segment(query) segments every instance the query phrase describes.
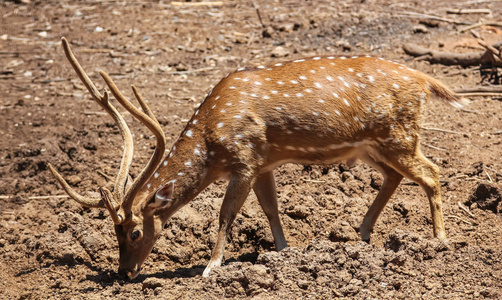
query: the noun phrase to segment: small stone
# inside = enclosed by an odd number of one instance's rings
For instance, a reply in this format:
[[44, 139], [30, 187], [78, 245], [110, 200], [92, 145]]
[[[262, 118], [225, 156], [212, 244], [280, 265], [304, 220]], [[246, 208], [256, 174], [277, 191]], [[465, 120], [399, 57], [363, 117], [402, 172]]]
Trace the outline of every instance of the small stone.
[[283, 47], [281, 46], [277, 46], [279, 47], [274, 48], [271, 53], [271, 57], [285, 57], [289, 55], [289, 51]]
[[70, 185], [75, 186], [79, 184], [82, 180], [78, 175], [72, 175], [67, 178], [67, 181]]
[[428, 31], [427, 27], [421, 24], [419, 25], [417, 25], [413, 27], [413, 32], [416, 33], [428, 33]]
[[153, 289], [164, 286], [163, 285], [163, 283], [162, 279], [158, 278], [151, 277], [147, 278], [143, 281], [142, 289], [144, 290], [147, 289]]
[[295, 206], [290, 208], [286, 210], [286, 214], [291, 217], [294, 218], [304, 219], [308, 217], [310, 214], [310, 208], [305, 206], [299, 205]]
[[265, 38], [269, 38], [272, 37], [273, 32], [274, 34], [274, 29], [270, 26], [266, 27], [262, 32], [262, 36]]

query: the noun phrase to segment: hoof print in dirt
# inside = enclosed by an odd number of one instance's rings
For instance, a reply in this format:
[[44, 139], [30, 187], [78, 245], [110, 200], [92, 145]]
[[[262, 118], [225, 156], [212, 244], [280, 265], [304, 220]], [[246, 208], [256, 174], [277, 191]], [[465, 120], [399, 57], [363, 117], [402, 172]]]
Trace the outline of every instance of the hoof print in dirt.
[[491, 211], [498, 214], [502, 212], [502, 191], [498, 188], [492, 185], [486, 184], [481, 182], [476, 188], [474, 192], [470, 196], [465, 205], [471, 206], [475, 203], [479, 209]]

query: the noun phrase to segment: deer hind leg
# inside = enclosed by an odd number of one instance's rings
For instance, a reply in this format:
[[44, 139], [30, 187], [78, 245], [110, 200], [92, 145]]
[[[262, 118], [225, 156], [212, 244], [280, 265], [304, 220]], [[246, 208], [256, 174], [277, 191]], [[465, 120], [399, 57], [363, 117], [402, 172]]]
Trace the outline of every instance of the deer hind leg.
[[269, 221], [274, 239], [277, 251], [279, 251], [287, 247], [287, 243], [284, 235], [279, 216], [278, 211], [277, 195], [275, 181], [274, 176], [272, 171], [259, 175], [253, 189], [263, 210]]
[[417, 143], [416, 147], [414, 150], [404, 154], [401, 152], [393, 156], [394, 159], [389, 160], [388, 162], [393, 168], [406, 177], [420, 185], [425, 191], [429, 201], [433, 225], [433, 236], [442, 239], [446, 239], [446, 234], [444, 224], [440, 191], [439, 172], [439, 167], [434, 164], [425, 157], [420, 150]]
[[220, 211], [219, 222], [219, 229], [215, 246], [210, 260], [202, 275], [204, 277], [208, 277], [210, 272], [213, 268], [221, 265], [224, 253], [227, 235], [235, 219], [238, 212], [242, 207], [251, 189], [254, 180], [241, 175], [234, 175], [230, 180]]
[[377, 219], [381, 213], [403, 178], [403, 176], [383, 162], [376, 161], [368, 156], [362, 159], [364, 161], [382, 173], [384, 180], [383, 184], [377, 196], [364, 217], [360, 230], [362, 240], [369, 243], [370, 239], [370, 236]]

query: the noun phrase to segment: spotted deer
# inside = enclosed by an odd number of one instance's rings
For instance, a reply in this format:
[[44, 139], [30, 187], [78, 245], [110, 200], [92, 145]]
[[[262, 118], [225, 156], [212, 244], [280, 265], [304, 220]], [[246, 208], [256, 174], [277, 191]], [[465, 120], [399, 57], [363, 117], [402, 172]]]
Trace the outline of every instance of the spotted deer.
[[70, 197], [86, 207], [106, 207], [114, 223], [120, 251], [119, 260], [119, 273], [131, 278], [136, 277], [168, 219], [214, 181], [224, 179], [229, 181], [220, 212], [216, 245], [203, 276], [208, 276], [211, 270], [221, 264], [228, 231], [249, 193], [252, 189], [269, 221], [277, 251], [288, 247], [280, 222], [273, 170], [286, 163], [309, 164], [330, 164], [346, 160], [351, 166], [358, 158], [383, 173], [384, 182], [377, 196], [364, 217], [360, 230], [362, 239], [369, 242], [372, 229], [380, 213], [404, 176], [416, 182], [425, 190], [430, 205], [434, 236], [441, 239], [446, 238], [440, 197], [439, 168], [424, 157], [419, 147], [419, 130], [427, 100], [431, 94], [456, 107], [462, 106], [462, 100], [441, 83], [429, 76], [400, 64], [371, 56], [321, 56], [238, 69], [219, 82], [200, 105], [165, 158], [166, 141], [161, 126], [134, 86], [133, 92], [143, 110], [138, 109], [128, 101], [105, 72], [99, 72], [116, 100], [155, 135], [157, 144], [151, 159], [134, 181], [128, 175], [133, 153], [132, 135], [122, 116], [110, 102], [108, 91], [101, 94], [88, 77], [72, 53], [67, 40], [63, 38], [62, 43], [67, 58], [94, 99], [115, 121], [123, 137], [124, 149], [118, 174], [112, 191], [103, 187], [99, 188], [101, 197], [93, 199], [79, 195], [49, 163], [49, 168]]

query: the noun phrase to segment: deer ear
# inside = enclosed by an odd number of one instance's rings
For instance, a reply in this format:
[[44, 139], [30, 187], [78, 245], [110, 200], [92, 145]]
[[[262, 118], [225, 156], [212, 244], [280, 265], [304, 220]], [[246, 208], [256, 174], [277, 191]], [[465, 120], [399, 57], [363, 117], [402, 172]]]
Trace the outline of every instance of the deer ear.
[[154, 209], [160, 209], [164, 208], [170, 203], [174, 188], [174, 181], [171, 181], [157, 191], [155, 195], [150, 202], [149, 201], [148, 207]]

